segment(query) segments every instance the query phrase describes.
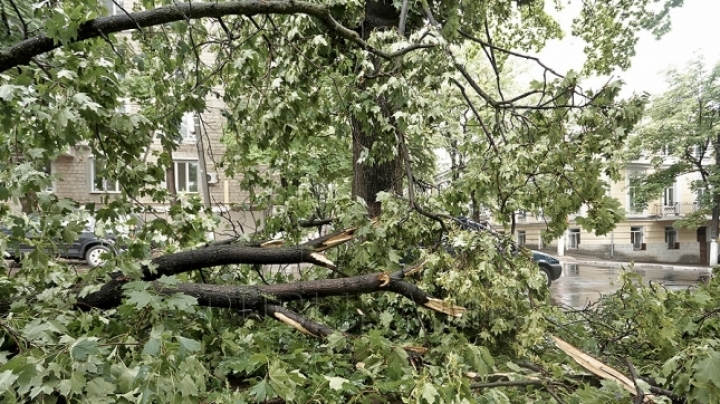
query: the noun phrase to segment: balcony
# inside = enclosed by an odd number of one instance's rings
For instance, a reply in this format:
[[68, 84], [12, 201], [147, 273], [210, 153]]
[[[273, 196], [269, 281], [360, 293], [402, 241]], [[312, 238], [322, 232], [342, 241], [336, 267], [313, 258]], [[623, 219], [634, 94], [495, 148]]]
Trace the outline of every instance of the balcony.
[[698, 204], [694, 203], [686, 202], [688, 203], [676, 203], [668, 205], [662, 204], [657, 204], [653, 205], [651, 212], [651, 216], [658, 217], [678, 218], [684, 215], [694, 212], [698, 209]]

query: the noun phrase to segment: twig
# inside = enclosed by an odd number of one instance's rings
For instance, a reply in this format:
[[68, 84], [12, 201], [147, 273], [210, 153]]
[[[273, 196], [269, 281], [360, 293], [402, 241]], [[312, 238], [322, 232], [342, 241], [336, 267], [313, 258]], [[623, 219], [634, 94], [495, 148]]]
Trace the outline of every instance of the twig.
[[472, 389], [480, 389], [500, 387], [514, 387], [537, 386], [544, 386], [545, 382], [541, 380], [517, 380], [515, 381], [501, 381], [485, 383], [474, 383], [469, 386]]
[[14, 1], [15, 0], [9, 0], [10, 3], [12, 8], [13, 8], [17, 15], [23, 27], [23, 38], [26, 39], [28, 38], [28, 25], [22, 15], [19, 9], [16, 5]]
[[629, 358], [625, 358], [625, 362], [629, 370], [636, 389], [637, 395], [634, 399], [634, 402], [642, 403], [644, 398], [645, 394], [642, 389], [638, 383], [638, 375], [635, 368]]

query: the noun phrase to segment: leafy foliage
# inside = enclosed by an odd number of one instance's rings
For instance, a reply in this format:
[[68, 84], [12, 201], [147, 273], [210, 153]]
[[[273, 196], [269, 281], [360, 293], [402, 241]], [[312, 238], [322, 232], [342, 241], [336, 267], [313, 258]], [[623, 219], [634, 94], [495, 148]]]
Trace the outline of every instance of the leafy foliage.
[[[720, 121], [718, 83], [720, 72], [720, 64], [708, 69], [703, 60], [699, 59], [690, 63], [681, 70], [672, 69], [667, 72], [667, 78], [670, 89], [665, 93], [653, 99], [647, 120], [639, 129], [637, 136], [633, 136], [629, 145], [629, 159], [645, 158], [654, 168], [651, 172], [638, 173], [635, 185], [635, 199], [641, 204], [645, 204], [659, 197], [666, 188], [671, 186], [681, 177], [688, 178], [691, 188], [697, 195], [697, 209], [676, 223], [680, 226], [696, 227], [705, 221], [708, 214], [718, 207], [718, 186], [717, 147], [718, 143], [717, 126]], [[713, 233], [718, 234], [716, 224]]]
[[[615, 383], [588, 379], [547, 337], [554, 332], [598, 357], [631, 356], [644, 374], [697, 402], [717, 401], [716, 371], [714, 281], [694, 293], [672, 293], [634, 285], [630, 276], [619, 293], [603, 302], [603, 310], [568, 314], [548, 304], [542, 277], [528, 256], [510, 253], [510, 241], [487, 232], [466, 232], [456, 227], [451, 217], [468, 213], [467, 205], [485, 206], [511, 228], [513, 212], [522, 208], [548, 217], [548, 237], [563, 232], [567, 215], [586, 203], [590, 208], [582, 225], [602, 235], [623, 217], [617, 202], [607, 198], [601, 174], [618, 177], [614, 158], [643, 112], [644, 99], [619, 100], [619, 82], [593, 90], [579, 88], [580, 75], [546, 70], [549, 79], [528, 85], [513, 82], [517, 56], [563, 34], [538, 0], [509, 2], [451, 0], [410, 2], [405, 33], [398, 29], [402, 2], [362, 1], [290, 2], [217, 2], [244, 11], [200, 19], [185, 5], [187, 13], [157, 26], [124, 14], [139, 10], [172, 17], [181, 6], [169, 1], [142, 0], [110, 19], [92, 20], [108, 12], [97, 0], [25, 2], [7, 0], [0, 16], [8, 34], [0, 37], [3, 61], [27, 50], [30, 62], [4, 70], [0, 76], [0, 218], [10, 233], [0, 235], [0, 249], [10, 251], [20, 242], [38, 247], [22, 259], [22, 268], [0, 278], [0, 393], [6, 402], [467, 402], [627, 402], [630, 394]], [[223, 101], [225, 155], [218, 163], [252, 195], [249, 204], [235, 203], [232, 209], [267, 209], [261, 232], [234, 242], [249, 249], [281, 232], [288, 245], [296, 246], [312, 232], [298, 225], [302, 219], [332, 219], [335, 229], [352, 228], [354, 239], [325, 252], [333, 266], [307, 266], [290, 275], [243, 261], [156, 277], [159, 259], [173, 260], [188, 249], [200, 255], [219, 219], [194, 196], [172, 194], [160, 187], [173, 154], [184, 147], [176, 129], [185, 113], [205, 113], [217, 99]], [[419, 306], [420, 298], [372, 292], [281, 302], [265, 295], [264, 306], [219, 309], [205, 296], [175, 293], [180, 284], [204, 286], [206, 290], [232, 290], [225, 297], [237, 298], [252, 285], [302, 285], [298, 281], [357, 279], [380, 271], [388, 279], [407, 267], [407, 250], [416, 250], [423, 265], [407, 276], [418, 289], [434, 297], [430, 303], [466, 307], [463, 317], [439, 315]], [[586, 4], [573, 32], [590, 43], [587, 73], [627, 66], [639, 28], [666, 31], [667, 10], [682, 2], [663, 1], [660, 11], [648, 8], [648, 0], [610, 2], [591, 13]], [[90, 214], [117, 227], [144, 208], [140, 198], [169, 206], [166, 216], [138, 225], [136, 236], [118, 239], [128, 250], [99, 268], [83, 272], [54, 257], [62, 242], [75, 239]], [[100, 203], [68, 200], [43, 191], [56, 180], [41, 169], [64, 153], [86, 146], [99, 159], [98, 176], [119, 180], [117, 199], [105, 194]], [[357, 198], [357, 172], [389, 162], [396, 164], [392, 186], [366, 200]], [[336, 330], [322, 339], [301, 334], [269, 309], [272, 304], [301, 314], [301, 319]], [[435, 189], [436, 150], [446, 148], [453, 157], [450, 188]], [[103, 309], [81, 305], [121, 282], [122, 303]], [[130, 33], [108, 30], [89, 36], [89, 26], [99, 21], [146, 24]], [[33, 53], [33, 40], [45, 36], [58, 48], [48, 53]], [[383, 207], [380, 216], [368, 218], [368, 207], [377, 201]], [[139, 105], [139, 110], [122, 111], [124, 101]], [[163, 151], [148, 152], [157, 139]], [[454, 257], [439, 246], [452, 245]]]

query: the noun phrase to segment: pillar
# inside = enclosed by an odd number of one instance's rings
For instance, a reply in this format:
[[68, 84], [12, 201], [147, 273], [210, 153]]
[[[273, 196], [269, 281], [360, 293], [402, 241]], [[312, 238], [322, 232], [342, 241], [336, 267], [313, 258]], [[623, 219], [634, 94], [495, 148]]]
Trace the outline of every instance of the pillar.
[[709, 260], [709, 264], [710, 266], [714, 266], [718, 265], [718, 246], [717, 239], [712, 239], [710, 242]]
[[557, 251], [557, 255], [561, 257], [565, 255], [565, 233], [564, 233], [558, 238]]

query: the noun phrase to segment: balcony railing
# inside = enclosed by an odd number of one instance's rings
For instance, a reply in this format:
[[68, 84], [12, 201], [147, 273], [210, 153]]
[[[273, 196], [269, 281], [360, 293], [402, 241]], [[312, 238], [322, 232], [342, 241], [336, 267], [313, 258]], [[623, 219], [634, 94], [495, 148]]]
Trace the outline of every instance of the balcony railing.
[[692, 213], [698, 209], [698, 205], [695, 203], [675, 203], [670, 205], [660, 204], [654, 204], [651, 214], [657, 217], [679, 217], [686, 214]]

